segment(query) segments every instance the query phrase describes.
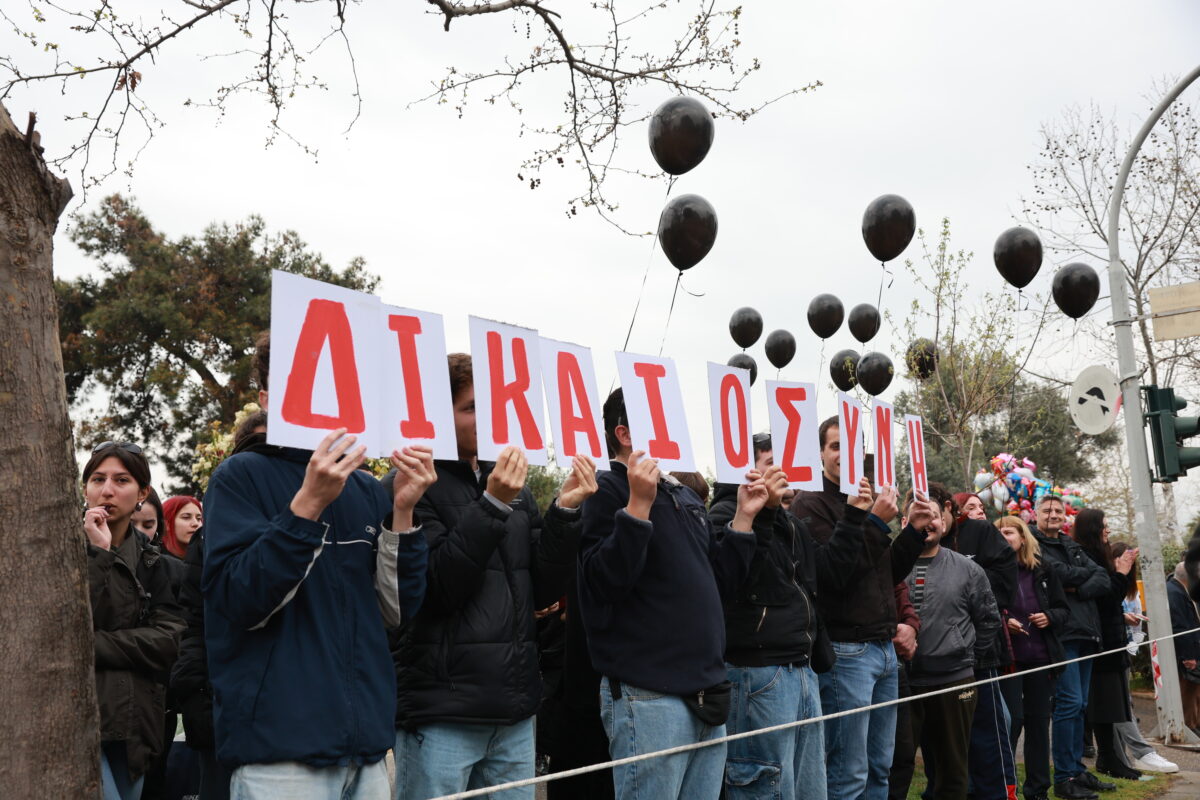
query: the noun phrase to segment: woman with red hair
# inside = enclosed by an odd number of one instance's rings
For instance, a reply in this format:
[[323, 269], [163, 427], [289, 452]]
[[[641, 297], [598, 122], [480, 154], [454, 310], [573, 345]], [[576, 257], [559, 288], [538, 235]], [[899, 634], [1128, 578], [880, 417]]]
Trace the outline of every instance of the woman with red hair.
[[960, 524], [969, 519], [986, 521], [986, 515], [984, 503], [977, 494], [969, 492], [960, 492], [953, 495], [955, 503], [959, 510], [958, 516], [956, 521]]
[[167, 553], [180, 559], [184, 558], [188, 546], [193, 536], [203, 523], [203, 517], [200, 501], [191, 496], [182, 495], [169, 498], [163, 503], [163, 513], [165, 528], [162, 534], [162, 543]]

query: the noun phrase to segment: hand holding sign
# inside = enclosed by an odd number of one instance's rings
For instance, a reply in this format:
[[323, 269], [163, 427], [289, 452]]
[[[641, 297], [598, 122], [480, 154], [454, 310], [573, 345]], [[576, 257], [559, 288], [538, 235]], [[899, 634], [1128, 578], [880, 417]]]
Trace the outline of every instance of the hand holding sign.
[[591, 458], [585, 455], [575, 455], [572, 462], [572, 470], [564, 482], [556, 502], [559, 507], [565, 509], [574, 509], [579, 507], [583, 501], [594, 494], [598, 488], [596, 477], [596, 464]]
[[431, 447], [414, 446], [393, 451], [390, 461], [397, 471], [393, 482], [394, 492], [392, 530], [404, 531], [414, 527], [413, 516], [413, 509], [426, 490], [437, 480]]
[[523, 451], [510, 444], [502, 450], [487, 481], [487, 493], [506, 505], [511, 505], [524, 487], [528, 471], [528, 462]]
[[737, 496], [737, 508], [734, 519], [730, 523], [732, 529], [741, 532], [751, 532], [754, 518], [765, 506], [768, 500], [769, 492], [763, 480], [763, 475], [756, 470], [752, 470], [746, 474], [747, 483], [739, 485]]
[[859, 481], [857, 494], [847, 496], [847, 503], [854, 507], [865, 511], [871, 508], [874, 498], [869, 481], [864, 475]]
[[780, 508], [783, 498], [789, 487], [789, 480], [782, 466], [771, 464], [763, 474], [763, 482], [768, 491], [767, 508]]
[[629, 456], [627, 476], [630, 490], [630, 497], [625, 511], [638, 519], [648, 520], [651, 507], [656, 497], [660, 472], [657, 460], [645, 457], [645, 451], [637, 450]]
[[889, 523], [894, 519], [898, 512], [897, 499], [898, 494], [897, 489], [893, 486], [888, 486], [882, 488], [876, 498], [873, 506], [870, 512], [885, 523]]
[[367, 448], [363, 445], [350, 449], [357, 443], [357, 436], [346, 436], [346, 427], [335, 430], [324, 438], [314, 451], [308, 463], [302, 485], [290, 504], [290, 509], [295, 516], [316, 521], [327, 506], [339, 496], [349, 476], [362, 464]]
[[[908, 524], [918, 531], [928, 533], [932, 530], [935, 534], [940, 530], [941, 520], [940, 510], [932, 501], [917, 494], [909, 510]], [[928, 545], [937, 539], [935, 537], [927, 535], [925, 541]]]

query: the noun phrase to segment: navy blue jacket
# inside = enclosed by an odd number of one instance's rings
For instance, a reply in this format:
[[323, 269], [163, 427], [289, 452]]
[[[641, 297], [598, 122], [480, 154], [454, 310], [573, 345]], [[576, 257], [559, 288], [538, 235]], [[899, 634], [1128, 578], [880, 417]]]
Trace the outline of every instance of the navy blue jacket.
[[[599, 674], [652, 691], [683, 696], [711, 687], [726, 680], [723, 596], [732, 600], [745, 580], [756, 549], [756, 536], [725, 528], [723, 537], [711, 523], [696, 493], [672, 480], [660, 480], [648, 522], [624, 512], [630, 496], [626, 465], [613, 460], [611, 471], [598, 474], [598, 492], [584, 502], [579, 568], [580, 610], [587, 634], [592, 663]], [[765, 509], [754, 524], [756, 531], [769, 536], [775, 509]]]
[[414, 615], [424, 597], [427, 550], [423, 534], [382, 533], [392, 510], [387, 493], [371, 475], [359, 470], [350, 476], [340, 496], [314, 521], [296, 517], [288, 508], [303, 481], [310, 451], [267, 447], [235, 455], [222, 463], [212, 477], [205, 499], [205, 556], [203, 574], [205, 633], [213, 691], [217, 757], [228, 766], [296, 760], [314, 766], [376, 763], [394, 743], [395, 678], [376, 586], [377, 550], [397, 546], [398, 601], [403, 617]]

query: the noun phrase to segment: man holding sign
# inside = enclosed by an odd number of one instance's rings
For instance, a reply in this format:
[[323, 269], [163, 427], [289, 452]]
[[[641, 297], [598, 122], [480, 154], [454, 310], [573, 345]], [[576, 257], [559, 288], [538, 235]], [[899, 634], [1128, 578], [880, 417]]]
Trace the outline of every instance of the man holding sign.
[[[213, 474], [205, 499], [205, 559], [202, 584], [218, 756], [233, 772], [230, 790], [237, 798], [381, 798], [387, 795], [389, 778], [382, 759], [394, 741], [392, 722], [396, 688], [384, 630], [416, 612], [425, 590], [426, 543], [414, 519], [414, 507], [435, 478], [432, 455], [427, 448], [409, 447], [391, 455], [399, 475], [392, 501], [373, 478], [359, 469], [366, 449], [342, 428], [329, 433], [312, 452], [263, 444], [227, 458]], [[261, 339], [255, 360], [261, 407], [268, 408], [269, 339]]]
[[[852, 470], [842, 462], [842, 433], [838, 415], [822, 422], [818, 430], [824, 487], [821, 492], [800, 491], [793, 502], [791, 512], [805, 522], [819, 546], [828, 546], [838, 523], [853, 513], [863, 533], [864, 546], [853, 569], [838, 577], [819, 572], [818, 609], [829, 632], [837, 659], [832, 670], [820, 676], [822, 707], [825, 714], [860, 708], [898, 697], [896, 644], [897, 628], [896, 585], [905, 579], [922, 550], [924, 537], [908, 528], [892, 541], [888, 524], [897, 514], [896, 488], [883, 488], [873, 499], [869, 510], [851, 511], [840, 480], [850, 471], [861, 481], [861, 459]], [[886, 797], [896, 731], [896, 707], [889, 706], [866, 713], [850, 715], [825, 722], [829, 800]], [[847, 440], [847, 458], [863, 447], [853, 439], [863, 435], [861, 407], [849, 420], [855, 435]]]
[[[633, 449], [623, 390], [618, 388], [604, 404], [603, 417], [613, 468], [599, 477], [599, 491], [584, 504], [579, 566], [580, 607], [594, 667], [602, 675], [599, 705], [611, 756], [618, 758], [723, 736], [729, 711], [730, 691], [724, 660], [725, 642], [722, 597], [732, 595], [744, 581], [756, 547], [756, 535], [769, 535], [774, 509], [762, 514], [770, 494], [759, 473], [752, 470], [738, 492], [736, 511], [720, 537], [696, 494], [661, 472], [657, 461]], [[613, 769], [618, 800], [716, 800], [720, 792], [727, 748], [722, 744]]]
[[[529, 461], [518, 447], [504, 446], [494, 463], [480, 460], [472, 358], [460, 353], [447, 357], [459, 459], [434, 461], [439, 483], [418, 502], [416, 513], [429, 541], [428, 592], [416, 618], [393, 638], [398, 694], [395, 745], [398, 799], [419, 800], [534, 776], [534, 718], [542, 697], [534, 612], [552, 605], [565, 594], [568, 572], [574, 564], [579, 532], [579, 505], [596, 490], [594, 463], [585, 455], [578, 455], [558, 497], [543, 518], [526, 481]], [[505, 792], [506, 797], [533, 799], [533, 787]], [[397, 472], [384, 477], [385, 486]]]

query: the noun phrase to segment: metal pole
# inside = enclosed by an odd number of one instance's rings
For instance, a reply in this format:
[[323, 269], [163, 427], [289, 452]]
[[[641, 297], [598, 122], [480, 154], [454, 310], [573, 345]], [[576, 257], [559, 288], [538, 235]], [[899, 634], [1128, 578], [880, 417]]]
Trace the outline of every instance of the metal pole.
[[[1110, 203], [1108, 225], [1109, 277], [1113, 322], [1118, 353], [1119, 377], [1123, 401], [1127, 449], [1129, 455], [1136, 521], [1135, 528], [1138, 540], [1149, 622], [1149, 638], [1169, 636], [1171, 629], [1162, 556], [1143, 421], [1140, 391], [1140, 373], [1135, 352], [1126, 276], [1119, 253], [1119, 223], [1125, 186], [1136, 154], [1154, 126], [1165, 111], [1191, 83], [1200, 77], [1199, 66], [1172, 88], [1150, 115], [1132, 142], [1121, 166]], [[1196, 743], [1200, 741], [1184, 724], [1173, 638], [1159, 642], [1158, 655], [1162, 676], [1162, 689], [1156, 692], [1159, 732], [1167, 743]]]

